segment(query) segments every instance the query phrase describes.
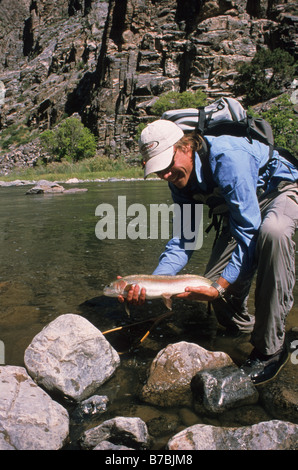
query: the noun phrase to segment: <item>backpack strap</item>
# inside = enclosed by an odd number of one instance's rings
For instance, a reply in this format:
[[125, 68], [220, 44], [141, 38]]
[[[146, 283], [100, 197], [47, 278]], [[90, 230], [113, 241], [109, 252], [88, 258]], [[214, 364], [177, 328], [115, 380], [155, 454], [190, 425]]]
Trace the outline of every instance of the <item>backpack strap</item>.
[[210, 147], [209, 143], [205, 140], [204, 136], [204, 132], [206, 120], [206, 113], [204, 107], [198, 107], [198, 119], [196, 127], [195, 132], [199, 133], [202, 139], [202, 147], [198, 153], [202, 164], [202, 170], [205, 182], [207, 186], [207, 192], [209, 192], [214, 186], [210, 164], [209, 159]]
[[252, 124], [253, 120], [251, 116], [247, 116], [247, 123], [246, 132], [246, 136], [251, 144], [252, 143], [252, 139], [253, 140], [250, 132], [251, 126], [251, 122]]
[[206, 182], [207, 189], [206, 193], [212, 192], [215, 186], [215, 184], [213, 178], [209, 159], [210, 151], [210, 146], [206, 139], [202, 136], [202, 146], [199, 152], [198, 152], [202, 165], [202, 169], [204, 180], [205, 184]]
[[296, 166], [297, 169], [298, 167], [298, 159], [288, 150], [284, 148], [275, 146], [276, 147], [273, 147], [272, 151], [274, 150], [278, 151], [279, 155], [286, 159], [288, 161]]
[[206, 113], [204, 107], [199, 107], [198, 110], [198, 120], [196, 128], [196, 131], [203, 135], [204, 133], [206, 118]]
[[[255, 138], [266, 144], [269, 148], [269, 159], [270, 161], [273, 155], [273, 152], [275, 148], [273, 144], [273, 133], [271, 137], [272, 130], [271, 132], [271, 126], [269, 132], [268, 123], [265, 124], [268, 130], [268, 142], [265, 142], [264, 138], [262, 139], [258, 138], [254, 133], [254, 127], [255, 120], [252, 116], [248, 115], [247, 114], [246, 123], [246, 136], [251, 144], [252, 144], [253, 139]], [[262, 121], [265, 123], [264, 119]]]

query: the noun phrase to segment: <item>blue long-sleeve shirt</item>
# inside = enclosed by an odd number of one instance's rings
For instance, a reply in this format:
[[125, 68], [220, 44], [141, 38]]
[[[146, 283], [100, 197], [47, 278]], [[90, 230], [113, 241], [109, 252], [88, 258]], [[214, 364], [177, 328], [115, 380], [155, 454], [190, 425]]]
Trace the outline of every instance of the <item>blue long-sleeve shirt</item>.
[[[243, 137], [223, 136], [216, 137], [210, 136], [206, 137], [210, 147], [209, 159], [213, 181], [228, 208], [231, 234], [235, 239], [237, 244], [229, 262], [221, 275], [230, 283], [235, 282], [242, 270], [248, 271], [252, 268], [256, 239], [261, 222], [261, 217], [257, 194], [257, 190], [262, 189], [269, 192], [277, 186], [281, 180], [298, 181], [298, 169], [274, 151], [273, 158], [268, 162], [269, 157], [268, 146], [254, 140], [251, 144], [248, 139]], [[160, 257], [159, 263], [153, 274], [161, 274], [176, 275], [187, 263], [194, 251], [184, 248], [189, 240], [184, 239], [182, 230], [182, 236], [172, 238], [166, 246], [165, 250]], [[197, 203], [194, 198], [196, 194], [204, 194], [207, 188], [203, 174], [201, 160], [195, 153], [195, 177], [191, 179], [185, 188], [181, 189], [176, 188], [173, 184], [169, 183], [173, 201], [180, 205], [189, 204], [193, 206]]]

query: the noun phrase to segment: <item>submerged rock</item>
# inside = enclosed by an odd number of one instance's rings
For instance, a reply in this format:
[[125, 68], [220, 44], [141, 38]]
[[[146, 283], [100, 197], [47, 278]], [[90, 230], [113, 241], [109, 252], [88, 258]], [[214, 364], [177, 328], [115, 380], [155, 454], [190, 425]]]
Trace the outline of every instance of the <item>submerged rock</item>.
[[89, 190], [86, 188], [70, 188], [72, 189], [68, 189], [64, 190], [63, 194], [74, 194], [83, 192], [87, 192]]
[[94, 448], [93, 450], [104, 450], [119, 451], [132, 450], [136, 450], [134, 449], [126, 446], [120, 445], [116, 445], [108, 441], [103, 441], [95, 447]]
[[57, 450], [61, 448], [68, 436], [69, 430], [69, 419], [67, 411], [59, 404], [52, 399], [46, 392], [36, 385], [23, 367], [11, 366], [0, 367], [0, 450]]
[[94, 448], [104, 441], [111, 441], [117, 445], [122, 445], [138, 449], [143, 449], [147, 447], [149, 443], [149, 433], [146, 424], [142, 419], [135, 417], [116, 417], [106, 421], [99, 425], [84, 432], [84, 433], [81, 439], [81, 446], [86, 449], [90, 449]]
[[46, 180], [40, 180], [35, 186], [27, 190], [26, 193], [27, 195], [42, 194], [74, 194], [83, 192], [87, 192], [89, 190], [86, 188], [74, 188], [66, 189], [61, 185], [55, 182], [51, 182]]
[[107, 406], [109, 401], [109, 399], [106, 395], [100, 396], [102, 395], [95, 395], [79, 403], [75, 411], [75, 415], [82, 418], [89, 416], [99, 415], [103, 413], [107, 410]]
[[272, 421], [262, 422], [251, 426], [247, 426], [236, 428], [219, 427], [202, 424], [198, 424], [187, 428], [171, 438], [167, 445], [168, 450], [298, 450], [298, 425], [283, 421], [273, 420]]
[[196, 374], [192, 380], [191, 385], [194, 398], [194, 403], [195, 411], [199, 413], [215, 414], [222, 413], [229, 409], [245, 405], [253, 404], [257, 402], [259, 396], [257, 391], [250, 378], [240, 369], [234, 366], [230, 366], [219, 369], [202, 371]]
[[183, 341], [178, 343], [169, 345], [158, 353], [151, 366], [149, 377], [141, 393], [141, 397], [144, 401], [161, 406], [182, 405], [190, 405], [192, 401], [192, 396], [190, 384], [193, 377], [201, 370], [218, 368], [233, 365], [232, 359], [225, 352], [212, 352], [205, 349], [196, 344]]
[[58, 184], [59, 183], [52, 182], [45, 180], [40, 180], [35, 186], [31, 188], [26, 191], [26, 194], [30, 195], [34, 194], [38, 194], [51, 193], [49, 194], [56, 193], [60, 193], [64, 192], [64, 187]]
[[50, 391], [57, 391], [75, 400], [80, 401], [89, 397], [106, 381], [110, 378], [121, 362], [118, 354], [106, 339], [102, 333], [83, 317], [73, 314], [66, 314], [60, 316], [44, 328], [33, 340], [25, 352], [24, 361], [30, 375], [34, 378], [36, 382]]

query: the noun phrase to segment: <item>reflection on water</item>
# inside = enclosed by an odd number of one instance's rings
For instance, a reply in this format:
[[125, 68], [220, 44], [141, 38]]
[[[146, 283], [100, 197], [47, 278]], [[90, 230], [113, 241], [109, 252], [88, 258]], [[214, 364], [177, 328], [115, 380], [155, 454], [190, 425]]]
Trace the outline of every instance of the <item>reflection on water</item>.
[[[83, 315], [102, 331], [121, 325], [126, 325], [128, 320], [123, 307], [114, 299], [102, 297], [101, 292], [103, 287], [118, 275], [137, 273], [152, 273], [158, 262], [158, 258], [164, 247], [166, 240], [146, 239], [99, 240], [95, 235], [95, 226], [99, 219], [94, 215], [98, 204], [107, 203], [117, 208], [118, 196], [126, 196], [127, 206], [134, 203], [151, 204], [172, 203], [167, 184], [161, 181], [136, 181], [132, 182], [110, 182], [83, 184], [89, 191], [75, 194], [37, 195], [25, 195], [26, 187], [0, 188], [0, 339], [5, 344], [5, 364], [23, 365], [23, 352], [35, 335], [48, 323], [61, 314], [72, 312]], [[175, 301], [173, 317], [159, 326], [134, 354], [123, 359], [115, 380], [106, 385], [110, 394], [116, 394], [123, 406], [123, 395], [134, 401], [134, 407], [138, 406], [135, 387], [136, 380], [141, 383], [149, 362], [163, 346], [169, 343], [184, 340], [196, 342], [204, 347], [225, 350], [244, 359], [249, 350], [249, 345], [232, 344], [218, 338], [216, 334], [217, 325], [212, 315], [205, 313], [198, 314], [197, 306]], [[203, 274], [213, 239], [212, 233], [204, 239], [203, 247], [195, 253], [185, 272]], [[144, 332], [144, 326], [140, 329], [124, 330], [118, 335], [109, 335], [109, 339], [118, 349], [127, 348], [134, 338], [141, 337]], [[164, 312], [164, 306], [157, 300], [131, 312], [134, 321], [152, 317]], [[289, 316], [288, 327], [294, 326], [295, 307]], [[209, 223], [205, 215], [204, 226]], [[253, 309], [253, 299], [249, 304]], [[128, 412], [132, 413], [131, 403]]]
[[[127, 199], [127, 207], [134, 203], [141, 203], [148, 207], [150, 203], [158, 204], [163, 203], [171, 204], [170, 195], [166, 184], [160, 181], [141, 182], [116, 182], [87, 184], [88, 192], [75, 194], [37, 195], [26, 195], [24, 187], [1, 188], [0, 225], [0, 292], [1, 298], [0, 337], [6, 344], [6, 362], [21, 365], [24, 348], [41, 328], [59, 315], [67, 312], [82, 313], [81, 303], [100, 296], [102, 288], [116, 276], [142, 272], [151, 273], [157, 265], [159, 256], [165, 244], [165, 240], [129, 240], [99, 240], [95, 235], [95, 226], [99, 219], [95, 214], [96, 207], [103, 203], [109, 203], [117, 209], [119, 196], [125, 195]], [[205, 248], [192, 264], [191, 269], [202, 272], [205, 261]], [[98, 311], [98, 326], [109, 326], [108, 312]], [[100, 300], [105, 306], [109, 301], [105, 298]]]

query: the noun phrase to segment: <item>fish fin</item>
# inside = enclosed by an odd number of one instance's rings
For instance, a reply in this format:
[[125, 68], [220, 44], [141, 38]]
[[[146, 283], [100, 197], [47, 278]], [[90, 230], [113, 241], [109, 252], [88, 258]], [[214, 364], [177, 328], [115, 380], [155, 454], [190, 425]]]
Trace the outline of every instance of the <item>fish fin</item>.
[[166, 307], [170, 310], [172, 310], [172, 303], [171, 294], [163, 293], [162, 295], [162, 299]]
[[129, 317], [130, 317], [130, 313], [129, 306], [128, 302], [125, 300], [125, 310], [128, 316]]
[[126, 284], [124, 288], [124, 292], [128, 292], [133, 286], [133, 284]]

